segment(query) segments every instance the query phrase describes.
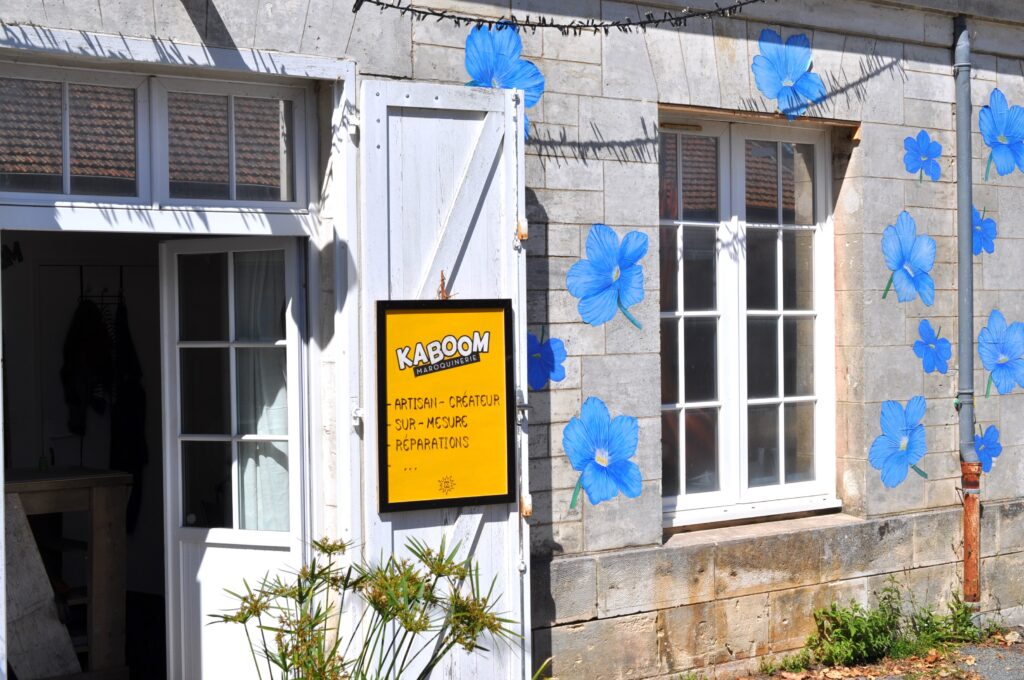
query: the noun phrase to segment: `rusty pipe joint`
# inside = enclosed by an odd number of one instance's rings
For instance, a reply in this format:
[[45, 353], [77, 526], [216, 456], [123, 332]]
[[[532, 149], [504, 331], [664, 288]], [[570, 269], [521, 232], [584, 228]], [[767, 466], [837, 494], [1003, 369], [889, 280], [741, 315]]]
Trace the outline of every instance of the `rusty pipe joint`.
[[961, 462], [962, 485], [964, 497], [963, 526], [964, 554], [963, 581], [964, 598], [966, 602], [976, 603], [980, 601], [980, 479], [983, 465], [979, 462]]

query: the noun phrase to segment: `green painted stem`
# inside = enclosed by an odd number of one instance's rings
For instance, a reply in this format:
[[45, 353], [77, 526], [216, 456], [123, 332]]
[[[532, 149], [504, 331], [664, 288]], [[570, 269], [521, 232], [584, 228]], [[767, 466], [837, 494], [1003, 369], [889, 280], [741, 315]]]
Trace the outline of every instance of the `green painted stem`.
[[894, 273], [890, 275], [890, 276], [884, 290], [883, 294], [882, 299], [885, 299], [893, 284], [894, 278]]
[[990, 373], [986, 386], [985, 396], [987, 399], [990, 395], [991, 388], [993, 384], [993, 377]]
[[929, 479], [927, 473], [914, 464], [913, 463], [910, 467], [920, 476], [925, 479]]
[[618, 301], [618, 306], [623, 315], [637, 328], [642, 330], [644, 328], [639, 321], [622, 305], [621, 301]]
[[923, 183], [923, 167], [919, 172], [919, 180], [918, 178], [919, 184]]
[[989, 181], [990, 170], [993, 163], [993, 156], [991, 151], [986, 165], [984, 176], [984, 181]]
[[582, 487], [582, 473], [575, 487], [572, 495], [569, 510], [575, 510], [579, 497]]

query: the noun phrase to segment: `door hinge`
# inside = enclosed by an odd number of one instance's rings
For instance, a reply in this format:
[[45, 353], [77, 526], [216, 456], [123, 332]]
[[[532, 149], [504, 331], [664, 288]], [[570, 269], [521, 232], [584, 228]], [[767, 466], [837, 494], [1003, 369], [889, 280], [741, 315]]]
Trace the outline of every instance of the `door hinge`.
[[363, 407], [357, 407], [352, 410], [351, 415], [352, 424], [353, 428], [358, 428], [362, 425], [365, 413]]

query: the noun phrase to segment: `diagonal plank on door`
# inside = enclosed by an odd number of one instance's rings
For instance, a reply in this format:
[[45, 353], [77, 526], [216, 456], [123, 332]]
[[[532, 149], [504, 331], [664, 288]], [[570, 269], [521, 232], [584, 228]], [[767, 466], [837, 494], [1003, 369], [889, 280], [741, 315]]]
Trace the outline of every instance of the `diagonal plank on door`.
[[457, 274], [458, 265], [470, 231], [475, 223], [480, 207], [483, 203], [500, 159], [504, 134], [504, 120], [502, 114], [491, 112], [485, 116], [482, 128], [472, 155], [463, 174], [458, 191], [443, 225], [435, 247], [420, 282], [417, 298], [422, 299], [431, 299], [435, 293], [442, 269], [449, 271], [445, 292], [450, 292]]

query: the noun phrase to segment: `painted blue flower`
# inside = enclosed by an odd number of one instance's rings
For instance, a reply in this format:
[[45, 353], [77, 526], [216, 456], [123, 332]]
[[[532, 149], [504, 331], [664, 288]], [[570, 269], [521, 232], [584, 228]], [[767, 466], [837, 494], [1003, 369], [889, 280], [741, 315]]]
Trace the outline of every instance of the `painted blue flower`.
[[994, 252], [994, 242], [998, 232], [996, 223], [994, 219], [985, 217], [983, 213], [979, 213], [976, 207], [972, 206], [973, 214], [973, 255], [980, 255], [983, 250], [990, 254]]
[[982, 470], [987, 473], [991, 471], [993, 460], [1001, 454], [1003, 448], [999, 440], [999, 431], [995, 426], [989, 425], [983, 435], [975, 435], [974, 442], [975, 446], [975, 450], [982, 463]]
[[896, 226], [890, 225], [883, 231], [882, 248], [887, 267], [893, 272], [882, 295], [884, 300], [890, 288], [894, 284], [899, 302], [913, 301], [919, 294], [924, 305], [930, 306], [934, 303], [935, 289], [934, 282], [929, 273], [933, 269], [936, 253], [936, 241], [926, 234], [917, 235], [915, 222], [907, 211], [902, 211], [898, 217]]
[[985, 181], [989, 178], [990, 167], [994, 164], [1000, 176], [1012, 173], [1015, 167], [1024, 171], [1024, 108], [1017, 105], [1009, 106], [1002, 92], [996, 87], [990, 95], [989, 104], [981, 108], [979, 115], [979, 127], [984, 141], [991, 149], [985, 172]]
[[631, 460], [638, 446], [638, 420], [630, 416], [618, 416], [612, 420], [604, 401], [595, 397], [590, 397], [583, 403], [580, 416], [572, 418], [565, 428], [563, 434], [563, 447], [574, 469], [582, 473], [570, 507], [575, 506], [580, 486], [584, 489], [591, 504], [596, 505], [617, 496], [620, 491], [629, 498], [636, 498], [642, 493], [641, 474], [638, 466]]
[[946, 374], [948, 369], [948, 362], [952, 357], [950, 340], [938, 337], [927, 319], [922, 319], [919, 324], [919, 334], [921, 339], [916, 341], [913, 346], [913, 352], [923, 361], [923, 369], [925, 373], [931, 373], [937, 370], [940, 374]]
[[905, 137], [904, 146], [906, 152], [904, 156], [904, 162], [907, 172], [913, 174], [918, 173], [927, 174], [932, 181], [937, 181], [942, 171], [937, 160], [942, 155], [942, 146], [938, 141], [932, 140], [927, 132], [921, 129], [916, 137]]
[[760, 54], [754, 57], [752, 65], [756, 86], [765, 97], [778, 100], [778, 109], [791, 120], [805, 113], [808, 106], [823, 101], [826, 96], [825, 87], [820, 75], [810, 72], [812, 57], [809, 38], [803, 34], [791, 35], [783, 46], [780, 34], [771, 29], [763, 29], [759, 39]]
[[628, 232], [620, 244], [616, 232], [604, 224], [594, 224], [588, 234], [586, 245], [587, 259], [581, 259], [569, 269], [566, 279], [568, 291], [575, 297], [579, 298], [578, 310], [583, 321], [595, 327], [603, 324], [615, 317], [616, 309], [621, 310], [625, 317], [640, 329], [641, 324], [628, 312], [628, 308], [644, 300], [644, 280], [643, 269], [637, 262], [646, 255], [648, 247], [648, 235], [638, 231]]
[[915, 464], [924, 456], [927, 451], [925, 428], [920, 422], [925, 414], [926, 404], [924, 396], [915, 396], [907, 404], [905, 409], [896, 401], [887, 401], [882, 404], [880, 419], [882, 434], [875, 439], [869, 451], [869, 461], [872, 467], [881, 471], [881, 480], [886, 487], [893, 488], [903, 482], [910, 468], [925, 476]]
[[990, 392], [993, 383], [1001, 395], [1011, 392], [1017, 383], [1024, 387], [1024, 324], [1016, 322], [1008, 326], [1004, 315], [998, 310], [992, 310], [986, 327], [980, 331], [978, 339], [978, 352], [984, 366], [990, 373], [986, 391], [986, 397]]
[[[532, 62], [521, 59], [522, 42], [517, 29], [509, 25], [500, 23], [492, 28], [478, 26], [471, 30], [466, 40], [464, 61], [466, 70], [473, 79], [466, 85], [491, 88], [520, 89], [524, 91], [524, 108], [531, 108], [537, 104], [544, 92], [545, 80], [541, 72]], [[529, 119], [524, 115], [524, 135], [528, 137]]]
[[531, 390], [541, 390], [549, 381], [558, 382], [565, 378], [565, 370], [562, 364], [567, 356], [563, 341], [557, 338], [550, 338], [542, 342], [534, 334], [530, 333], [527, 339], [528, 371], [528, 383]]

